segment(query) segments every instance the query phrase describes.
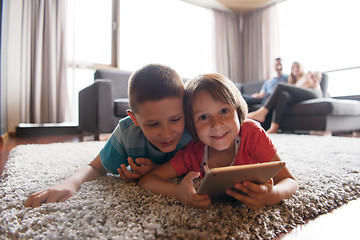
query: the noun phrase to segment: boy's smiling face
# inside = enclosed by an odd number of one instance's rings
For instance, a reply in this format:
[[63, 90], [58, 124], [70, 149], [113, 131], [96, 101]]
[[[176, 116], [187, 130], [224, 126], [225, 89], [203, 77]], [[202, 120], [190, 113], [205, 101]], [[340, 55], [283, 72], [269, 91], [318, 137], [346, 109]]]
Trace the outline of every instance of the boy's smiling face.
[[128, 114], [132, 119], [135, 125], [141, 128], [145, 136], [150, 142], [153, 145], [161, 151], [166, 153], [174, 151], [183, 134], [185, 125], [183, 106], [183, 99], [175, 97], [168, 97], [161, 100], [147, 101], [137, 106], [138, 113], [135, 114], [130, 111]]

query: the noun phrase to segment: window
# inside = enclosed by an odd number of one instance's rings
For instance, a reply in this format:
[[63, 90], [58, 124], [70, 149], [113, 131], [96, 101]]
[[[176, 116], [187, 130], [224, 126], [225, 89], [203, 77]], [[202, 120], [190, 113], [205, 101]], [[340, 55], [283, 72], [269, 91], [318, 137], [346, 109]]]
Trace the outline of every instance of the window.
[[68, 53], [70, 58], [77, 63], [91, 64], [97, 63], [98, 64], [111, 65], [111, 51], [112, 17], [112, 0], [77, 0], [75, 1], [68, 1], [69, 12], [68, 13], [69, 21], [67, 26], [68, 36], [70, 41], [68, 41]]
[[[188, 78], [204, 73], [214, 71], [213, 56], [213, 20], [212, 11], [178, 0], [95, 0], [68, 1], [68, 23], [67, 27], [69, 70], [68, 68], [69, 91], [74, 122], [78, 122], [78, 92], [93, 82], [93, 75], [95, 70], [101, 68], [115, 68], [129, 71], [133, 71], [149, 63], [157, 63], [164, 64], [173, 68], [183, 77]], [[112, 43], [117, 30], [119, 33], [119, 40], [117, 44]], [[119, 13], [113, 10], [120, 1]], [[113, 19], [120, 19], [119, 27]], [[119, 44], [120, 50], [116, 51]]]
[[132, 71], [150, 63], [159, 63], [167, 65], [173, 68], [183, 77], [191, 77], [208, 72], [212, 72], [214, 67], [213, 60], [213, 37], [212, 26], [213, 18], [212, 11], [182, 1], [156, 0], [122, 0], [120, 3], [120, 68]]
[[360, 16], [358, 12], [360, 5], [359, 1], [349, 0], [338, 1], [332, 0], [288, 0], [279, 4], [278, 12], [279, 12], [280, 55], [284, 60], [284, 73], [290, 73], [291, 65], [293, 61], [298, 61], [304, 66], [305, 70], [319, 70], [327, 73], [329, 77], [329, 91], [331, 96], [350, 95], [359, 94], [360, 84], [360, 50], [359, 46], [360, 38], [360, 33], [357, 29], [356, 25], [360, 20]]
[[93, 79], [94, 69], [101, 67], [112, 66], [112, 13], [112, 0], [77, 0], [67, 2], [68, 11], [67, 12], [67, 26], [66, 30], [67, 40], [68, 76], [68, 87], [70, 99], [71, 115], [72, 122], [78, 122], [78, 95], [79, 91], [92, 83]]

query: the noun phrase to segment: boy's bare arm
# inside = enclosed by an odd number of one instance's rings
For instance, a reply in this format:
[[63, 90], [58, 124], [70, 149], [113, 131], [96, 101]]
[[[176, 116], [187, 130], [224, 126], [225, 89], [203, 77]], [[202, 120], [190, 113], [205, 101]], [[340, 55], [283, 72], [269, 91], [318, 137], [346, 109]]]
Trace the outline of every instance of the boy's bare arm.
[[39, 207], [42, 203], [59, 202], [63, 202], [80, 190], [81, 185], [85, 182], [94, 180], [105, 174], [106, 172], [101, 163], [100, 157], [98, 154], [93, 161], [89, 165], [84, 167], [68, 178], [59, 184], [54, 186], [47, 189], [42, 190], [33, 194], [29, 196], [25, 203], [25, 207]]

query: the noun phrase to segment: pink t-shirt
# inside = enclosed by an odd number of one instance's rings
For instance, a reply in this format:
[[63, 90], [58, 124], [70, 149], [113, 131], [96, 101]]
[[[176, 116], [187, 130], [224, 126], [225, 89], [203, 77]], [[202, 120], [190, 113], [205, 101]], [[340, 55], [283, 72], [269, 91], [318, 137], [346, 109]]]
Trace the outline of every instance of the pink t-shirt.
[[[266, 162], [269, 162], [273, 157], [277, 151], [275, 147], [267, 134], [260, 124], [250, 119], [246, 119], [240, 127], [239, 135], [241, 138], [241, 143], [233, 165], [242, 165]], [[185, 148], [177, 152], [173, 158], [169, 161], [179, 177], [193, 171], [200, 172], [202, 178], [204, 174], [201, 170], [201, 165], [204, 153], [204, 149], [205, 145], [201, 142], [194, 140], [187, 144]]]

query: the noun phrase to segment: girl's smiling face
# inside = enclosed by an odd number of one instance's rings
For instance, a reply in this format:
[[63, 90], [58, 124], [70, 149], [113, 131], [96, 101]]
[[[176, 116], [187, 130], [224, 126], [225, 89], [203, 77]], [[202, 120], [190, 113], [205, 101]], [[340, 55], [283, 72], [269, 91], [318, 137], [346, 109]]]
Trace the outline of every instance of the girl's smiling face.
[[199, 91], [193, 99], [192, 107], [193, 111], [194, 127], [201, 142], [218, 151], [226, 150], [233, 145], [234, 141], [240, 130], [240, 123], [236, 109], [226, 102], [213, 99], [209, 92], [204, 90]]

